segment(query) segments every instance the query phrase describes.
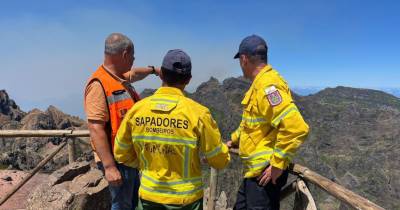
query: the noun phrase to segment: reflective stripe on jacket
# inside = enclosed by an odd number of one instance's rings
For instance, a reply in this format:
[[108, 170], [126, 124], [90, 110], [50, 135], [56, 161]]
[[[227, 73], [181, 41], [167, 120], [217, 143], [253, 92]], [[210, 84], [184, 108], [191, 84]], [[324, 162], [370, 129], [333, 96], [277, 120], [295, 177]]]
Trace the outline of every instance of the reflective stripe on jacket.
[[115, 159], [119, 162], [132, 167], [139, 167], [142, 173], [141, 184], [139, 192], [142, 199], [158, 203], [183, 205], [192, 203], [203, 197], [203, 186], [199, 152], [206, 157], [208, 164], [217, 169], [224, 168], [228, 163], [230, 158], [227, 146], [222, 143], [219, 130], [208, 109], [183, 95], [181, 90], [170, 87], [160, 87], [155, 94], [137, 103], [128, 113], [121, 125], [116, 138], [114, 150]]
[[287, 168], [295, 153], [298, 148], [304, 141], [309, 131], [309, 127], [303, 119], [298, 109], [292, 99], [291, 93], [287, 84], [281, 76], [271, 66], [266, 65], [258, 74], [246, 94], [242, 102], [243, 109], [242, 120], [238, 129], [232, 133], [231, 138], [234, 143], [239, 144], [239, 150], [240, 156], [245, 166], [245, 178], [259, 176], [268, 164], [281, 169]]

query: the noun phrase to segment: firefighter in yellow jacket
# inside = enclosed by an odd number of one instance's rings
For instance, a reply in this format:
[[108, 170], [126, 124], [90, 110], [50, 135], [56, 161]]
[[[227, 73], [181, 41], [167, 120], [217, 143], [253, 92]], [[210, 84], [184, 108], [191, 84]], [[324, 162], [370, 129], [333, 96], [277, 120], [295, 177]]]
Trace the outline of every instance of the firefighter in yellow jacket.
[[227, 146], [222, 143], [220, 133], [216, 124], [207, 108], [184, 96], [183, 91], [191, 78], [191, 64], [190, 57], [181, 50], [170, 50], [163, 59], [160, 77], [163, 81], [162, 86], [151, 96], [137, 102], [127, 114], [120, 127], [115, 141], [114, 154], [116, 161], [132, 167], [138, 167], [141, 172], [141, 185], [139, 191], [140, 196], [139, 209], [202, 209], [203, 187], [199, 152], [203, 154], [211, 166], [218, 169], [224, 168], [228, 163], [230, 158]]
[[229, 147], [239, 146], [239, 154], [245, 166], [245, 173], [244, 178], [237, 195], [237, 199], [234, 208], [238, 210], [247, 209], [257, 209], [261, 210], [272, 209], [279, 209], [279, 195], [281, 187], [286, 184], [288, 173], [287, 168], [294, 156], [297, 149], [303, 142], [308, 134], [309, 128], [293, 101], [290, 90], [285, 80], [280, 76], [278, 72], [267, 63], [267, 46], [265, 41], [260, 37], [256, 35], [252, 35], [244, 38], [239, 47], [239, 51], [234, 58], [239, 60], [244, 76], [252, 81], [251, 87], [250, 87], [241, 103], [243, 107], [242, 120], [239, 127], [231, 136], [231, 140], [227, 143]]

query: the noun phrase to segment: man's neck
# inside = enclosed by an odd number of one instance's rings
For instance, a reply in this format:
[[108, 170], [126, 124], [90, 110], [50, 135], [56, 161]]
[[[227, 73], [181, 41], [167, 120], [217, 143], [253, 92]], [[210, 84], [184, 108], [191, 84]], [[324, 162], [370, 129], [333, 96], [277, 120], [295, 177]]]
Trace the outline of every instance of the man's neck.
[[173, 86], [167, 85], [164, 81], [162, 84], [162, 87], [170, 87], [180, 89], [182, 91], [184, 91], [185, 85], [179, 85]]
[[263, 63], [255, 67], [255, 70], [252, 71], [251, 80], [252, 81], [254, 81], [256, 77], [260, 72], [267, 64]]
[[103, 66], [107, 69], [105, 70], [107, 70], [116, 76], [122, 79], [124, 78], [123, 74], [119, 72], [123, 72], [119, 70], [122, 70], [118, 68], [119, 67], [111, 63], [104, 62]]

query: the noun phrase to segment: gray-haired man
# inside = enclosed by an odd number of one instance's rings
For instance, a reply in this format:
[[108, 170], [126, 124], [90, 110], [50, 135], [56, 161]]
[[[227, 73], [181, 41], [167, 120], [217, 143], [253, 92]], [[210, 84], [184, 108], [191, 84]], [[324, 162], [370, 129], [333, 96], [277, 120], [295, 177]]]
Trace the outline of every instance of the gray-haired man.
[[95, 155], [95, 160], [99, 168], [104, 171], [106, 180], [109, 182], [112, 201], [112, 209], [133, 209], [137, 206], [139, 182], [138, 173], [137, 169], [132, 168], [116, 163], [112, 153], [112, 148], [114, 144], [114, 138], [121, 122], [125, 114], [140, 97], [129, 83], [140, 80], [150, 74], [154, 74], [158, 75], [159, 70], [151, 66], [146, 68], [136, 68], [131, 70], [134, 60], [134, 46], [131, 40], [123, 34], [117, 33], [113, 33], [106, 38], [105, 45], [105, 51], [104, 62], [91, 77], [88, 82], [85, 89], [85, 109], [88, 121], [88, 125], [92, 144]]

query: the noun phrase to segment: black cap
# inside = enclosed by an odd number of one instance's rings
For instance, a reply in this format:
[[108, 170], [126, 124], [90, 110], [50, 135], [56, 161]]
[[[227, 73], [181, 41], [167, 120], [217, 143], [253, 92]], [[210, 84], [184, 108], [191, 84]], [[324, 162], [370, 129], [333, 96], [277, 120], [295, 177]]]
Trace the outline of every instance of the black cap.
[[264, 39], [259, 36], [255, 35], [251, 35], [243, 39], [239, 47], [239, 51], [237, 53], [234, 57], [234, 59], [236, 59], [240, 57], [240, 55], [244, 54], [247, 55], [267, 55], [268, 48], [266, 43]]
[[162, 64], [162, 68], [166, 69], [167, 70], [181, 74], [191, 74], [191, 68], [192, 68], [191, 64], [191, 60], [189, 56], [183, 50], [177, 49], [173, 49], [175, 50], [169, 50], [165, 56], [164, 57]]

